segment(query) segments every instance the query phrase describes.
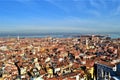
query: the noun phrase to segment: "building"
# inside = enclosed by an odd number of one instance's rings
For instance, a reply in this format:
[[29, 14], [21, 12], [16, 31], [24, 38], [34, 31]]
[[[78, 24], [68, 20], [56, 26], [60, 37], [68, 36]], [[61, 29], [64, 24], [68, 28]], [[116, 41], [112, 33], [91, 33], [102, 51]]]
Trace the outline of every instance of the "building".
[[108, 65], [99, 63], [95, 63], [95, 66], [96, 70], [95, 68], [96, 72], [94, 72], [98, 74], [95, 75], [95, 80], [112, 80], [110, 79], [116, 80], [120, 80], [120, 63], [113, 65], [112, 64]]

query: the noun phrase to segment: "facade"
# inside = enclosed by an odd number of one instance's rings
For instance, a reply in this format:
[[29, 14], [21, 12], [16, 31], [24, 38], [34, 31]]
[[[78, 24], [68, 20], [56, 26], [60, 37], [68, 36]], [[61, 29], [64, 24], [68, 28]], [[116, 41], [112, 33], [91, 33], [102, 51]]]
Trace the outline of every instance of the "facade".
[[118, 74], [120, 69], [120, 63], [116, 65], [112, 66], [109, 66], [104, 64], [96, 63], [95, 66], [96, 64], [96, 69], [97, 75], [95, 75], [95, 80], [112, 80], [110, 79], [116, 80], [120, 80], [120, 75]]

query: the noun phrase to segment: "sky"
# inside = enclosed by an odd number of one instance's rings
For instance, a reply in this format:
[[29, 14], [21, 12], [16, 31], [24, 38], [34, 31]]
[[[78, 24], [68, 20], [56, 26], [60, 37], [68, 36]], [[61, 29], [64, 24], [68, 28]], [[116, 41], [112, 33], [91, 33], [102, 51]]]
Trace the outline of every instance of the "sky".
[[0, 32], [120, 32], [120, 0], [0, 0]]

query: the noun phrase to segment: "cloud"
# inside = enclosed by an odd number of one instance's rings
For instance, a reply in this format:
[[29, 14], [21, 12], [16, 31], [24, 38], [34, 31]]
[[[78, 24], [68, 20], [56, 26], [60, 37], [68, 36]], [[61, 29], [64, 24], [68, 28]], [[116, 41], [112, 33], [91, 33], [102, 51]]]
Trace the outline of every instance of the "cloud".
[[105, 8], [106, 6], [106, 4], [107, 0], [89, 0], [89, 1], [91, 5], [92, 6], [96, 8], [96, 9]]
[[89, 0], [89, 1], [91, 5], [92, 6], [98, 9], [100, 7], [99, 3], [98, 3], [94, 0]]
[[33, 0], [17, 0], [15, 1], [22, 2], [28, 2]]
[[116, 15], [120, 15], [120, 4], [116, 9], [113, 15], [118, 16]]
[[[57, 2], [56, 2], [52, 0], [44, 0], [46, 1], [60, 9], [65, 12], [69, 12], [67, 8], [66, 8], [62, 5], [58, 4], [61, 2], [58, 0], [59, 1]], [[56, 0], [56, 1], [57, 1], [57, 0]]]
[[88, 10], [88, 13], [94, 16], [99, 17], [101, 16], [100, 12], [99, 12], [95, 10]]
[[106, 8], [106, 4], [107, 0], [99, 0], [99, 4], [100, 3], [102, 8]]
[[25, 4], [24, 5], [29, 7], [32, 3], [33, 5], [33, 0], [14, 0], [17, 2], [21, 4]]

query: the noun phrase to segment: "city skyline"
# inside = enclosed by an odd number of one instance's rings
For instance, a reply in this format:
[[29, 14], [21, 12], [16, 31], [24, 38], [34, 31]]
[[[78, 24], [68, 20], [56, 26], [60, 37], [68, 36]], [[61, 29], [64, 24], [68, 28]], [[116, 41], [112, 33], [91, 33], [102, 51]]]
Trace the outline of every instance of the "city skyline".
[[120, 31], [119, 28], [120, 22], [119, 24], [120, 16], [120, 1], [118, 0], [75, 0], [0, 0], [0, 32], [43, 32], [118, 32]]

